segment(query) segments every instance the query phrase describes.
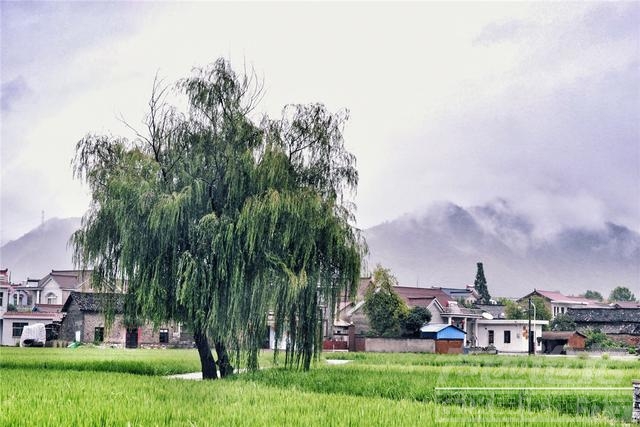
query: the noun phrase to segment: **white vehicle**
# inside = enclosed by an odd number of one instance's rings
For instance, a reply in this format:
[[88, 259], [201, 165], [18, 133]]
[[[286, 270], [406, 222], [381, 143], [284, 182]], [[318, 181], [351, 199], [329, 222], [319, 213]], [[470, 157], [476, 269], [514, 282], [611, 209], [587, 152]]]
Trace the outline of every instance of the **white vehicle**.
[[46, 331], [44, 323], [36, 323], [36, 324], [25, 326], [23, 329], [20, 340], [20, 347], [39, 346], [44, 346], [46, 339]]

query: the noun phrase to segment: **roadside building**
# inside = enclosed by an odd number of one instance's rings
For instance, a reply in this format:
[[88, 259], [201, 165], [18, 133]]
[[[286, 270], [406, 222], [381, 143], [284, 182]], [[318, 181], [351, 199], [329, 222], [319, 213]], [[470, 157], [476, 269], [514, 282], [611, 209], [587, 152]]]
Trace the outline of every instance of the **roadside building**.
[[542, 351], [546, 354], [564, 354], [567, 349], [576, 350], [585, 350], [585, 344], [586, 336], [580, 332], [576, 331], [544, 331], [542, 334]]
[[533, 352], [538, 353], [542, 351], [542, 327], [550, 323], [545, 320], [531, 320], [531, 331], [529, 331], [529, 324], [528, 320], [518, 320], [492, 319], [480, 318], [475, 321], [475, 332], [476, 340], [473, 346], [480, 347], [485, 347], [494, 346], [499, 352], [518, 353], [529, 353], [529, 339], [530, 333], [533, 343]]

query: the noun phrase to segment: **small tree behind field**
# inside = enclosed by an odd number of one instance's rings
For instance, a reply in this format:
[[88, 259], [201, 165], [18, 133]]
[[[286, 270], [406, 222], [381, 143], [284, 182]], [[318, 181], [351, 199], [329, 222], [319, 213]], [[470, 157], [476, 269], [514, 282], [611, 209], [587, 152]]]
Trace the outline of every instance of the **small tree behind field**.
[[378, 336], [391, 337], [395, 337], [400, 336], [402, 323], [409, 313], [409, 309], [393, 288], [397, 285], [397, 279], [392, 275], [390, 270], [378, 265], [376, 269], [373, 273], [373, 280], [367, 289], [365, 295], [365, 299], [364, 310], [369, 320], [372, 333]]
[[636, 301], [635, 295], [626, 287], [619, 286], [613, 289], [609, 297], [609, 302], [618, 301]]
[[549, 326], [552, 331], [574, 331], [576, 328], [576, 324], [571, 317], [564, 313], [561, 313], [554, 318], [551, 322]]
[[515, 319], [522, 319], [526, 318], [526, 311], [519, 305], [513, 301], [507, 300], [504, 301], [505, 309], [504, 311], [506, 319], [514, 320]]
[[603, 301], [604, 299], [602, 295], [597, 291], [588, 290], [584, 293], [583, 297], [589, 299], [599, 301]]
[[426, 323], [430, 321], [432, 316], [430, 311], [424, 307], [412, 307], [409, 311], [405, 319], [403, 319], [402, 325], [406, 335], [411, 336], [418, 336], [420, 332], [420, 328]]

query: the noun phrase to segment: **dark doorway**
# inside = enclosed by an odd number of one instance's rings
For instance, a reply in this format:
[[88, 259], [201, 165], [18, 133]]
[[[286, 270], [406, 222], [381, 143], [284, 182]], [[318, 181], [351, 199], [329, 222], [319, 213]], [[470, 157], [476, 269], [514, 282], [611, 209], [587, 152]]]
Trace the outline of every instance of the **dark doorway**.
[[126, 333], [126, 340], [125, 347], [128, 348], [137, 348], [138, 342], [138, 329], [139, 328], [136, 327], [132, 328], [127, 328]]

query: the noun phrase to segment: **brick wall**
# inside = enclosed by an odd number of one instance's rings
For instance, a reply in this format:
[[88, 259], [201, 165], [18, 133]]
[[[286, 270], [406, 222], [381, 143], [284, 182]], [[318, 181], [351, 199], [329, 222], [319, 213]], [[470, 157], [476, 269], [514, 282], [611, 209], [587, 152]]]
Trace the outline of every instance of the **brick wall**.
[[104, 338], [103, 343], [112, 344], [124, 345], [126, 329], [123, 322], [123, 315], [116, 315], [112, 324], [108, 328], [105, 322], [103, 314], [99, 313], [92, 313], [88, 312], [84, 314], [84, 322], [82, 342], [89, 343], [93, 343], [95, 339], [95, 327], [104, 327]]
[[380, 338], [365, 338], [365, 348], [367, 352], [414, 352], [435, 353], [435, 340], [429, 339], [402, 339]]
[[[75, 332], [81, 330], [80, 341], [84, 343], [93, 343], [95, 339], [95, 327], [104, 327], [104, 333], [103, 342], [106, 344], [112, 344], [124, 347], [126, 339], [126, 327], [124, 323], [124, 318], [122, 314], [115, 315], [113, 323], [108, 327], [105, 323], [104, 315], [101, 313], [81, 311], [77, 303], [74, 300], [70, 305], [61, 326], [59, 338], [62, 341], [75, 341]], [[192, 336], [186, 332], [181, 334], [177, 325], [172, 324], [154, 329], [151, 324], [145, 324], [139, 328], [138, 339], [138, 345], [148, 346], [173, 345], [178, 345], [189, 346], [192, 340]], [[168, 334], [169, 342], [166, 344], [160, 344], [160, 329], [168, 329]]]
[[66, 314], [62, 322], [59, 335], [59, 339], [63, 341], [75, 341], [75, 330], [82, 330], [83, 318], [83, 314], [76, 302], [72, 302], [69, 306]]

